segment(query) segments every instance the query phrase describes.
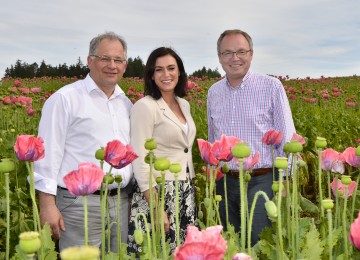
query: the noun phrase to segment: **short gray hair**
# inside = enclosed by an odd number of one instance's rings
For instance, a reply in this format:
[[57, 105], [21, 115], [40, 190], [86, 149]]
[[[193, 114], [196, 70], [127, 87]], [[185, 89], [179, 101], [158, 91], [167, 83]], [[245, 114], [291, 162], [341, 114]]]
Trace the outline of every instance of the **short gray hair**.
[[220, 55], [220, 46], [221, 42], [225, 36], [229, 35], [240, 34], [244, 36], [248, 42], [249, 44], [250, 50], [253, 51], [253, 43], [252, 39], [249, 34], [245, 32], [238, 29], [234, 29], [230, 30], [225, 30], [220, 36], [217, 42], [217, 52], [219, 57]]
[[89, 52], [89, 56], [94, 55], [95, 55], [98, 47], [101, 41], [101, 40], [106, 39], [113, 40], [117, 40], [122, 44], [124, 51], [125, 57], [123, 58], [127, 59], [127, 44], [125, 40], [120, 36], [116, 34], [113, 32], [106, 32], [104, 33], [99, 35], [95, 37], [90, 41]]

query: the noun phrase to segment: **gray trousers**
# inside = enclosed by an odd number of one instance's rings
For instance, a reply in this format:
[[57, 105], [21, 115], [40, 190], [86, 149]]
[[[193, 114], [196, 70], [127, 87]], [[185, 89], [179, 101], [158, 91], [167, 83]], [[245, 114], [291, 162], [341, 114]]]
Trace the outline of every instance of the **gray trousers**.
[[[71, 194], [66, 190], [57, 189], [56, 204], [62, 215], [65, 225], [66, 231], [61, 231], [60, 235], [59, 246], [60, 251], [68, 247], [84, 245], [84, 219], [83, 196], [78, 197]], [[87, 195], [88, 217], [88, 237], [89, 245], [100, 247], [102, 235], [101, 216], [100, 195]], [[108, 209], [110, 217], [111, 229], [111, 240], [110, 248], [112, 252], [117, 252], [118, 245], [117, 236], [116, 218], [117, 196], [108, 196]], [[121, 236], [122, 242], [126, 243], [128, 232], [128, 195], [126, 191], [121, 190], [120, 196], [121, 200], [120, 204]], [[107, 218], [104, 224], [108, 223]]]

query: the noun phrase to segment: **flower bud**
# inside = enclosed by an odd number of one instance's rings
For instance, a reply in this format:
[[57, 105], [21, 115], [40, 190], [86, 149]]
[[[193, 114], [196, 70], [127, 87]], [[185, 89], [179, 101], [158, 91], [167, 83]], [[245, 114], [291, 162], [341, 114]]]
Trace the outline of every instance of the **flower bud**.
[[198, 219], [200, 219], [200, 221], [203, 217], [203, 211], [199, 210], [198, 213]]
[[146, 139], [145, 144], [145, 146], [144, 144], [146, 150], [153, 150], [157, 148], [157, 144], [155, 139], [153, 138], [149, 138], [151, 139]]
[[115, 178], [115, 182], [119, 184], [122, 182], [122, 175], [116, 175]]
[[327, 146], [327, 142], [325, 138], [319, 137], [318, 136], [315, 142], [315, 147], [318, 149], [322, 149], [326, 147]]
[[287, 152], [294, 153], [301, 152], [303, 150], [303, 146], [302, 145], [299, 141], [295, 140], [291, 140], [288, 144], [287, 150], [289, 151]]
[[104, 147], [102, 147], [96, 151], [95, 154], [95, 158], [98, 160], [104, 160], [104, 158], [105, 152]]
[[150, 164], [150, 155], [151, 157], [150, 153], [152, 153], [153, 158], [152, 159], [153, 164], [156, 160], [156, 158], [152, 152], [150, 152], [145, 156], [144, 160], [146, 164]]
[[324, 209], [332, 209], [334, 207], [334, 203], [332, 199], [326, 199], [322, 200], [322, 205]]
[[141, 245], [143, 242], [143, 233], [141, 229], [136, 229], [134, 233], [135, 243], [136, 241], [136, 243]]
[[19, 245], [20, 250], [26, 254], [34, 254], [39, 249], [41, 245], [40, 236], [38, 232], [31, 231], [29, 232], [24, 232], [19, 235], [19, 240], [20, 238]]
[[246, 172], [244, 176], [245, 178], [243, 179], [247, 182], [249, 182], [251, 180], [251, 176], [249, 172]]
[[270, 218], [276, 218], [278, 216], [277, 212], [277, 208], [274, 202], [270, 200], [269, 200], [265, 202], [265, 208], [267, 213]]
[[0, 166], [0, 173], [8, 173], [14, 170], [15, 169], [15, 165], [13, 161], [11, 159], [5, 158], [3, 159], [1, 159]]
[[215, 200], [216, 202], [220, 202], [222, 200], [222, 196], [220, 195], [215, 195]]
[[110, 174], [106, 174], [103, 178], [103, 183], [112, 184], [114, 181], [114, 177]]
[[231, 151], [234, 157], [235, 156], [237, 158], [244, 158], [249, 157], [251, 153], [251, 149], [250, 148], [246, 143], [242, 142], [238, 143], [233, 147]]
[[274, 166], [279, 169], [284, 169], [288, 167], [288, 158], [284, 157], [277, 157], [275, 160]]
[[224, 163], [221, 169], [221, 172], [225, 174], [229, 172], [230, 169], [228, 164], [226, 163]]
[[359, 145], [356, 150], [356, 156], [360, 156], [360, 145]]
[[210, 199], [209, 198], [205, 198], [204, 200], [204, 204], [207, 209], [210, 205]]
[[170, 163], [169, 171], [172, 173], [177, 173], [181, 172], [182, 169], [180, 163], [172, 163], [171, 165]]
[[341, 178], [341, 183], [345, 185], [349, 185], [351, 182], [352, 181], [350, 176], [346, 175], [342, 175]]
[[155, 170], [159, 171], [163, 171], [168, 170], [170, 166], [170, 162], [167, 158], [163, 157], [161, 158], [157, 158], [154, 164], [154, 166]]
[[290, 153], [289, 148], [290, 142], [286, 142], [284, 145], [283, 150], [286, 154]]

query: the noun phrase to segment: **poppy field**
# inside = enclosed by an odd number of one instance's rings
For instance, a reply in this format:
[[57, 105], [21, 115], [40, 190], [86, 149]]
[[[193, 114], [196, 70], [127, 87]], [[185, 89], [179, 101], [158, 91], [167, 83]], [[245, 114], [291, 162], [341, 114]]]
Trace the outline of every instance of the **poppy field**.
[[[288, 155], [292, 154], [292, 176], [283, 183], [274, 184], [274, 198], [267, 204], [268, 214], [273, 224], [272, 229], [265, 229], [258, 244], [253, 247], [246, 244], [245, 231], [238, 235], [231, 230], [224, 232], [218, 227], [217, 204], [219, 199], [211, 188], [216, 177], [218, 166], [203, 160], [205, 151], [195, 139], [193, 150], [193, 155], [196, 174], [195, 185], [197, 186], [196, 199], [199, 211], [198, 218], [200, 229], [215, 236], [220, 246], [213, 249], [225, 259], [247, 259], [237, 253], [245, 253], [255, 259], [355, 259], [360, 257], [360, 202], [359, 198], [360, 154], [360, 82], [360, 76], [344, 77], [298, 78], [278, 77], [282, 82], [288, 96], [297, 133], [291, 144], [296, 143], [297, 150], [286, 151]], [[37, 129], [41, 114], [41, 109], [46, 99], [59, 88], [78, 79], [59, 77], [55, 78], [43, 77], [44, 78], [21, 79], [5, 78], [0, 81], [0, 161], [0, 254], [0, 258], [5, 260], [8, 255], [14, 259], [19, 250], [19, 235], [24, 232], [35, 230], [38, 224], [34, 215], [36, 198], [27, 180], [30, 167], [26, 160], [21, 161], [13, 149], [19, 135], [37, 135]], [[186, 98], [190, 103], [192, 113], [197, 129], [196, 139], [207, 140], [206, 97], [208, 88], [219, 79], [199, 78], [189, 77], [187, 86], [188, 94]], [[143, 81], [138, 78], [124, 78], [118, 83], [133, 103], [142, 97]], [[43, 259], [54, 259], [54, 243], [41, 241], [48, 251], [42, 250]], [[186, 257], [185, 247], [190, 251], [192, 241], [188, 240], [177, 252], [179, 260], [181, 255]], [[2, 167], [8, 160], [15, 163], [13, 168], [6, 176]], [[149, 253], [155, 259], [162, 259], [162, 255], [153, 248], [152, 252], [145, 254], [143, 259], [149, 259]], [[275, 166], [285, 173], [287, 167], [282, 167], [281, 158], [277, 158]], [[244, 176], [251, 173], [251, 168], [240, 168]], [[241, 212], [246, 216], [247, 222], [251, 219], [251, 211]], [[209, 243], [204, 232], [202, 243]], [[106, 259], [114, 259], [114, 255], [108, 254]], [[118, 259], [133, 259], [128, 256]], [[195, 233], [200, 230], [190, 230]]]

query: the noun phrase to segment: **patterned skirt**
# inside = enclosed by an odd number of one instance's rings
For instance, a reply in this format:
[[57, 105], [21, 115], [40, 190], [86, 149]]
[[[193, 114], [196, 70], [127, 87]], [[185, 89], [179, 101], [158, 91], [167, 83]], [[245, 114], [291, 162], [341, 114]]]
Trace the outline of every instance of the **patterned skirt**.
[[[179, 181], [179, 218], [180, 244], [183, 244], [186, 236], [186, 230], [188, 225], [195, 225], [196, 217], [196, 208], [194, 196], [195, 190], [189, 178], [187, 180]], [[140, 212], [146, 215], [149, 228], [151, 234], [150, 216], [149, 211], [149, 206], [142, 192], [141, 193], [138, 186], [136, 190], [133, 194], [131, 205], [129, 225], [128, 246], [128, 252], [131, 253], [141, 254], [143, 250], [141, 246], [135, 242], [134, 234], [135, 230], [135, 215]], [[170, 230], [166, 234], [166, 240], [170, 245], [170, 254], [176, 249], [176, 219], [175, 202], [176, 196], [175, 185], [175, 181], [165, 181], [165, 208], [170, 224]], [[146, 237], [144, 220], [143, 222], [139, 217], [138, 225], [143, 231], [144, 237]], [[158, 185], [156, 188], [160, 198], [161, 185]]]

